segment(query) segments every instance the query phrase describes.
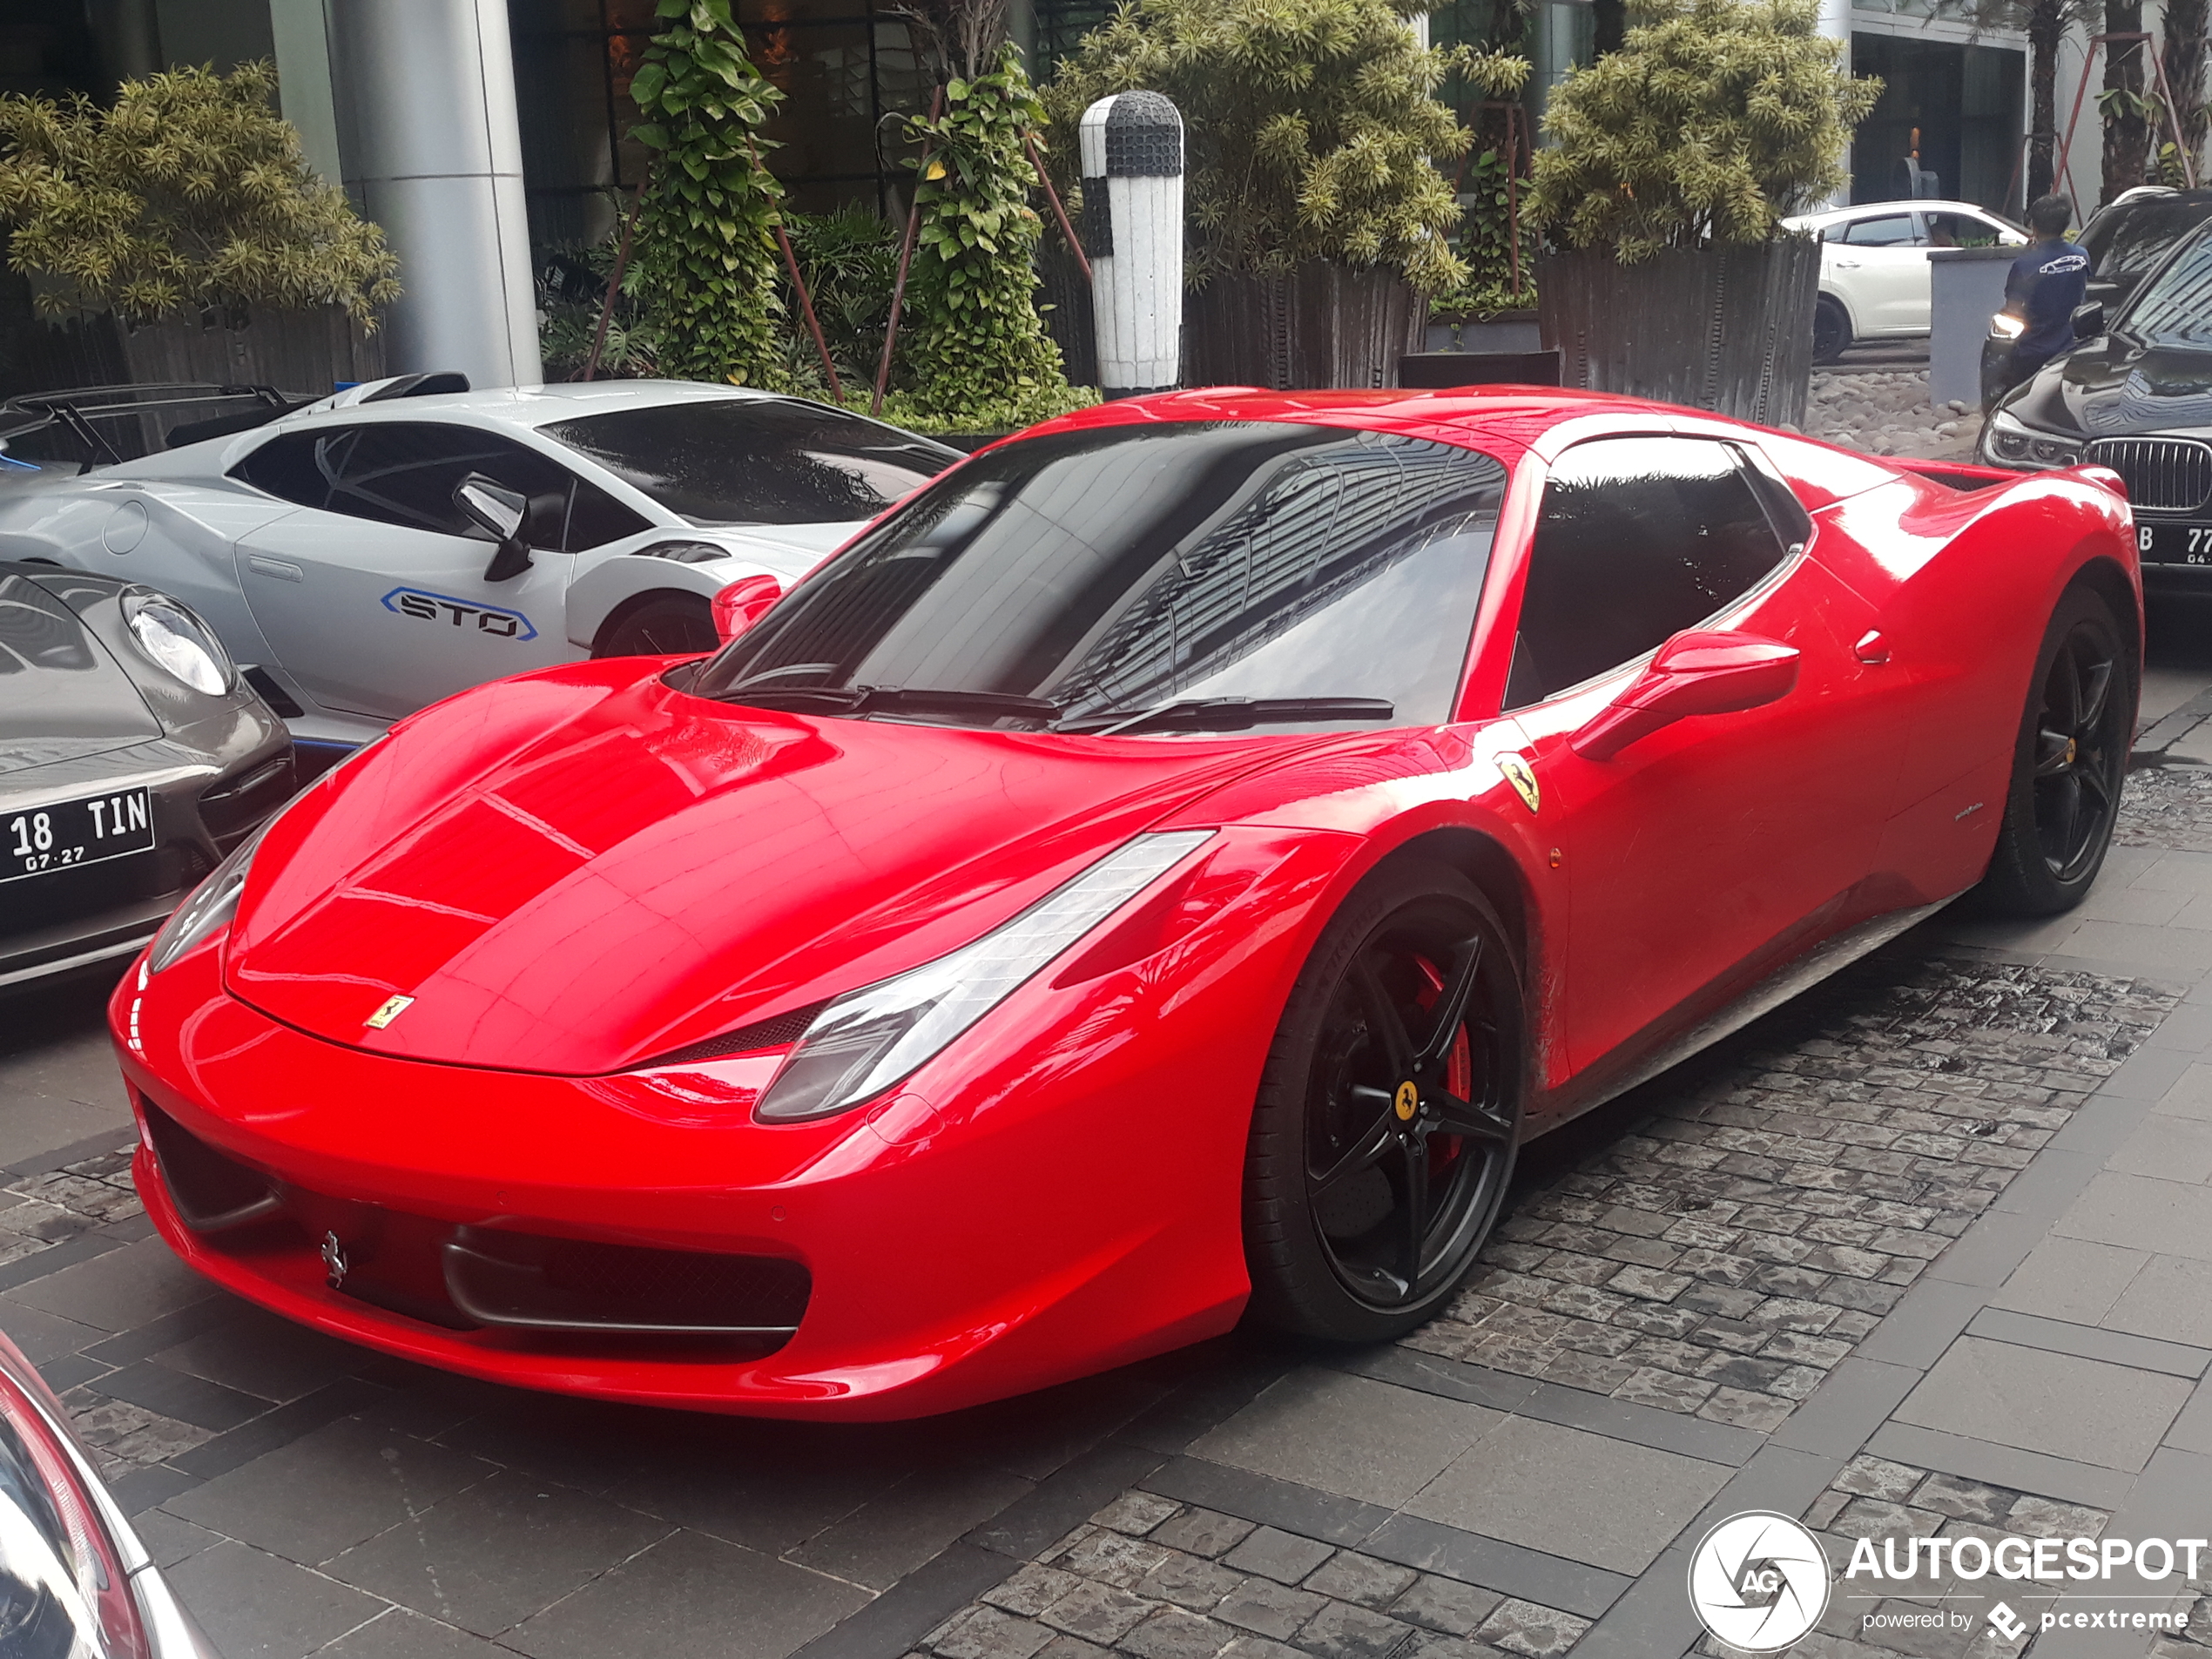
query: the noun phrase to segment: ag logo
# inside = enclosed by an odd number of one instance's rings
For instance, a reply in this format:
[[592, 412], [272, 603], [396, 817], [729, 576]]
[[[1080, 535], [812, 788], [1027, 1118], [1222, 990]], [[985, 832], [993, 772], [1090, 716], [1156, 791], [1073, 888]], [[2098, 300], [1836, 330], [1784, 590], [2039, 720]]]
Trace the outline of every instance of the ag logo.
[[1787, 1647], [1812, 1630], [1826, 1608], [1831, 1587], [1830, 1566], [1816, 1537], [1798, 1522], [1772, 1513], [1748, 1512], [1722, 1521], [1705, 1535], [1692, 1555], [1688, 1588], [1693, 1609], [1707, 1630], [1721, 1642], [1743, 1651], [1768, 1654]]
[[449, 623], [453, 627], [484, 635], [524, 641], [536, 637], [538, 631], [523, 613], [401, 586], [388, 592], [381, 601], [386, 609], [403, 617], [437, 623]]

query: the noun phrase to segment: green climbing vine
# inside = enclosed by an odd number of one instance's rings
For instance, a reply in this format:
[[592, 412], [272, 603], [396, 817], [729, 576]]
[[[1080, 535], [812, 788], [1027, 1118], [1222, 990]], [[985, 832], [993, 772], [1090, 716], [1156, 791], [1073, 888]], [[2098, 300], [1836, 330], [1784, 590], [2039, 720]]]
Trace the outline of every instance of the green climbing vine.
[[781, 388], [787, 378], [781, 260], [773, 236], [783, 191], [759, 158], [772, 146], [759, 132], [784, 96], [752, 64], [729, 0], [658, 0], [658, 17], [669, 25], [652, 37], [630, 91], [644, 118], [631, 134], [655, 153], [637, 228], [637, 286], [660, 345], [659, 367], [670, 375]]
[[1025, 152], [1022, 134], [1044, 127], [1045, 112], [1012, 44], [1004, 43], [984, 57], [982, 72], [948, 81], [941, 115], [908, 122], [909, 137], [929, 149], [914, 197], [918, 229], [900, 343], [901, 385], [910, 406], [937, 421], [981, 431], [1022, 425], [1059, 411], [1069, 397], [1059, 352], [1037, 314], [1035, 259], [1043, 220], [1028, 201], [1037, 179]]

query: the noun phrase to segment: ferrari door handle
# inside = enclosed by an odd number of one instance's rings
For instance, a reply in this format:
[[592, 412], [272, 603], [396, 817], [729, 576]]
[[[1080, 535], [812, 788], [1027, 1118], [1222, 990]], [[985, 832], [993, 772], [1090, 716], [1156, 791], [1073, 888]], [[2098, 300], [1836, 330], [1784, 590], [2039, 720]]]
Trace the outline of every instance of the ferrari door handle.
[[1890, 648], [1885, 637], [1879, 631], [1869, 631], [1854, 644], [1854, 654], [1861, 663], [1869, 665], [1882, 665], [1890, 660]]

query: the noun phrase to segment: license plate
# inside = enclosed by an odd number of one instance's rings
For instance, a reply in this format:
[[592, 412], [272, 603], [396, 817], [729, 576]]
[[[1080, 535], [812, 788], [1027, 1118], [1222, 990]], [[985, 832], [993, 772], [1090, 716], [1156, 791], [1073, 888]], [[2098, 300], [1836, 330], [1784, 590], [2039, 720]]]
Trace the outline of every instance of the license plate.
[[2140, 560], [2148, 563], [2212, 566], [2212, 524], [2138, 524], [2136, 528]]
[[27, 879], [150, 850], [154, 846], [148, 790], [138, 788], [59, 802], [0, 816], [0, 883]]

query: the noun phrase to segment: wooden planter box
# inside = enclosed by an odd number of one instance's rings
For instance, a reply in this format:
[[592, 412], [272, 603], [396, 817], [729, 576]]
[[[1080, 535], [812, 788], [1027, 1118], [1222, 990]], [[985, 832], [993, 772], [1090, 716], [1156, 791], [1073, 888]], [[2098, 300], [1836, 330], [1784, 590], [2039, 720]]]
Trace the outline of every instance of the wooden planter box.
[[1185, 298], [1183, 382], [1188, 386], [1239, 385], [1276, 389], [1362, 388], [1396, 386], [1399, 358], [1421, 348], [1427, 319], [1426, 303], [1401, 279], [1387, 272], [1312, 260], [1282, 275], [1219, 274]]
[[122, 351], [132, 384], [186, 382], [268, 386], [299, 397], [327, 396], [337, 384], [384, 377], [383, 336], [368, 332], [341, 308], [310, 312], [256, 311], [243, 329], [229, 329], [215, 314], [168, 318], [122, 333]]
[[1536, 276], [1542, 345], [1563, 351], [1562, 383], [1651, 398], [1770, 425], [1803, 426], [1809, 384], [1813, 310], [1817, 293], [1820, 246], [1811, 238], [1790, 237], [1759, 245], [1724, 245], [1666, 252], [1633, 266], [1622, 266], [1601, 250], [1569, 250], [1544, 256]]

